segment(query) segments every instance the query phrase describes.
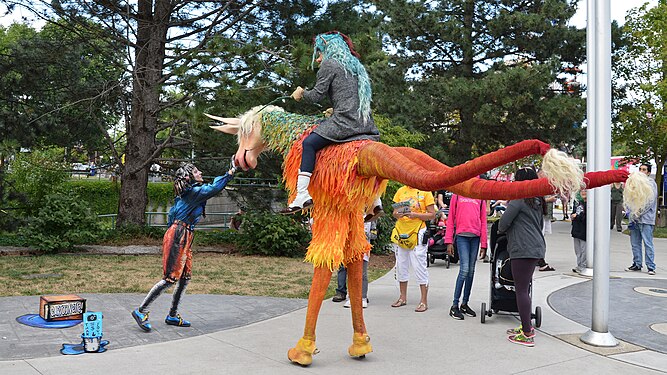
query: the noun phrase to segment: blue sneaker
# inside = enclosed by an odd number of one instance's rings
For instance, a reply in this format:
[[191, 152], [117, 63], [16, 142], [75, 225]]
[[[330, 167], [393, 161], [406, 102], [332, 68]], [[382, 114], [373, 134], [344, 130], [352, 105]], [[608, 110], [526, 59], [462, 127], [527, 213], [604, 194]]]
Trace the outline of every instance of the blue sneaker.
[[173, 317], [169, 315], [165, 318], [165, 323], [169, 325], [179, 326], [184, 327], [190, 327], [191, 325], [192, 324], [188, 321], [183, 319], [182, 318], [179, 313], [174, 317]]
[[136, 309], [135, 309], [131, 314], [141, 329], [147, 332], [150, 332], [152, 328], [150, 323], [148, 321], [149, 317], [149, 313], [147, 311], [145, 314], [138, 311], [140, 310]]

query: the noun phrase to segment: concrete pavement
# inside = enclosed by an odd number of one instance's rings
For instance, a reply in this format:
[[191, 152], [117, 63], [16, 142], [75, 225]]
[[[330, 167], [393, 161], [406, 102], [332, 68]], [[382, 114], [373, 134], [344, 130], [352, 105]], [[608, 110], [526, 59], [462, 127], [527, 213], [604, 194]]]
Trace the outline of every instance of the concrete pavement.
[[[392, 271], [369, 286], [370, 305], [364, 312], [374, 351], [363, 359], [351, 359], [346, 355], [352, 336], [350, 312], [339, 303], [324, 301], [318, 322], [317, 345], [320, 351], [311, 366], [305, 368], [289, 363], [285, 354], [302, 335], [305, 312], [303, 300], [274, 301], [246, 299], [224, 299], [231, 296], [187, 296], [183, 302], [183, 315], [194, 320], [189, 337], [178, 339], [179, 331], [160, 323], [163, 318], [157, 305], [152, 316], [158, 331], [146, 334], [138, 331], [129, 313], [143, 295], [103, 295], [107, 310], [104, 316], [114, 316], [105, 327], [105, 338], [111, 341], [107, 353], [64, 356], [56, 353], [60, 346], [55, 342], [39, 343], [41, 329], [32, 328], [30, 340], [46, 347], [38, 356], [27, 352], [20, 358], [13, 356], [17, 351], [9, 349], [9, 338], [0, 340], [0, 374], [115, 374], [132, 373], [155, 374], [173, 373], [186, 374], [296, 374], [300, 373], [429, 374], [453, 373], [464, 374], [553, 374], [589, 372], [612, 374], [648, 374], [667, 373], [667, 330], [667, 292], [667, 240], [655, 239], [657, 275], [624, 271], [631, 263], [629, 236], [611, 231], [611, 262], [610, 332], [623, 341], [619, 347], [607, 349], [589, 347], [577, 338], [587, 331], [586, 319], [590, 320], [590, 280], [570, 272], [576, 262], [568, 222], [553, 222], [554, 233], [547, 236], [547, 261], [557, 270], [553, 272], [535, 272], [533, 303], [542, 307], [542, 326], [538, 331], [533, 349], [507, 342], [505, 330], [518, 325], [517, 318], [507, 315], [494, 315], [481, 324], [479, 317], [456, 321], [448, 316], [458, 264], [447, 269], [440, 259], [430, 267], [429, 310], [424, 313], [414, 313], [420, 291], [413, 281], [409, 282], [408, 305], [398, 309], [389, 306], [399, 295]], [[478, 262], [470, 305], [478, 312], [482, 302], [489, 303], [489, 264]], [[2, 313], [25, 297], [0, 298], [0, 331], [16, 330], [15, 316]], [[65, 342], [75, 342], [81, 331], [80, 326], [61, 331]], [[265, 314], [235, 325], [233, 320], [245, 316], [231, 312], [252, 306], [245, 314]], [[216, 304], [229, 307], [213, 315], [204, 310]], [[110, 298], [122, 299], [117, 308], [109, 309]], [[36, 306], [22, 302], [26, 313], [34, 312]], [[167, 305], [169, 298], [164, 296], [157, 301]], [[96, 311], [97, 307], [90, 305], [89, 310]], [[166, 338], [158, 340], [146, 335]]]

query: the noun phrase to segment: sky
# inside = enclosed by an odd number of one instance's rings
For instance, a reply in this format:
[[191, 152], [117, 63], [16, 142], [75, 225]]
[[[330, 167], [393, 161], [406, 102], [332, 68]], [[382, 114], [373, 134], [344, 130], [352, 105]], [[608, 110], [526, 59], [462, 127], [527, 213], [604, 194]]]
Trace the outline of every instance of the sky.
[[[642, 5], [646, 2], [652, 5], [657, 5], [658, 0], [609, 0], [611, 4], [611, 20], [617, 20], [620, 25], [624, 23], [625, 16], [628, 10]], [[578, 4], [578, 11], [570, 22], [570, 24], [581, 28], [586, 27], [587, 0], [580, 0]], [[28, 15], [26, 11], [21, 11], [18, 6], [15, 14], [11, 16], [0, 16], [0, 25], [7, 26], [15, 20], [20, 19], [21, 14]], [[5, 8], [3, 5], [0, 9], [0, 15], [4, 12]]]
[[[611, 4], [610, 7], [610, 11], [611, 19], [618, 21], [619, 25], [624, 24], [625, 17], [629, 9], [640, 7], [645, 3], [649, 3], [651, 7], [658, 4], [658, 0], [609, 0]], [[579, 0], [578, 7], [578, 11], [570, 21], [570, 25], [576, 26], [580, 28], [586, 27], [587, 13], [587, 0]]]

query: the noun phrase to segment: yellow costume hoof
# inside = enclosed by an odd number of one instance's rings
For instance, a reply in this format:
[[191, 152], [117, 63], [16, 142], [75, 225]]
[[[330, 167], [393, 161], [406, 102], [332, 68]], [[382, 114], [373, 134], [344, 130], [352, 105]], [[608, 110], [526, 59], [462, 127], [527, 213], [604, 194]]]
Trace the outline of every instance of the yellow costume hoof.
[[354, 333], [353, 338], [353, 344], [348, 348], [348, 352], [351, 357], [363, 357], [368, 353], [372, 352], [372, 347], [370, 343], [370, 337], [365, 333], [361, 334], [357, 333]]
[[313, 340], [301, 338], [297, 343], [296, 347], [292, 348], [288, 351], [288, 359], [292, 362], [298, 363], [303, 366], [309, 366], [312, 362], [312, 356], [318, 353], [318, 351]]

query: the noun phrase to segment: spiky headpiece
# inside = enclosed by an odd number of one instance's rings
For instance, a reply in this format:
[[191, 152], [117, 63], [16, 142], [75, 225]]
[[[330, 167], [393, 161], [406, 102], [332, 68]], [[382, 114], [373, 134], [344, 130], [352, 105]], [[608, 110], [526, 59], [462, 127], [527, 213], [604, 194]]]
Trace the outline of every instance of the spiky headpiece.
[[180, 196], [191, 186], [196, 182], [193, 174], [195, 169], [194, 165], [190, 163], [186, 163], [176, 170], [174, 181], [174, 192], [176, 196]]
[[370, 105], [372, 94], [370, 80], [364, 67], [358, 59], [359, 55], [354, 49], [354, 47], [349, 37], [337, 31], [332, 31], [327, 33], [317, 35], [314, 39], [314, 50], [311, 63], [312, 68], [319, 52], [322, 53], [323, 60], [329, 59], [333, 59], [342, 65], [346, 72], [350, 73], [356, 77], [358, 81], [358, 86], [359, 106], [358, 113], [364, 124], [370, 116]]

